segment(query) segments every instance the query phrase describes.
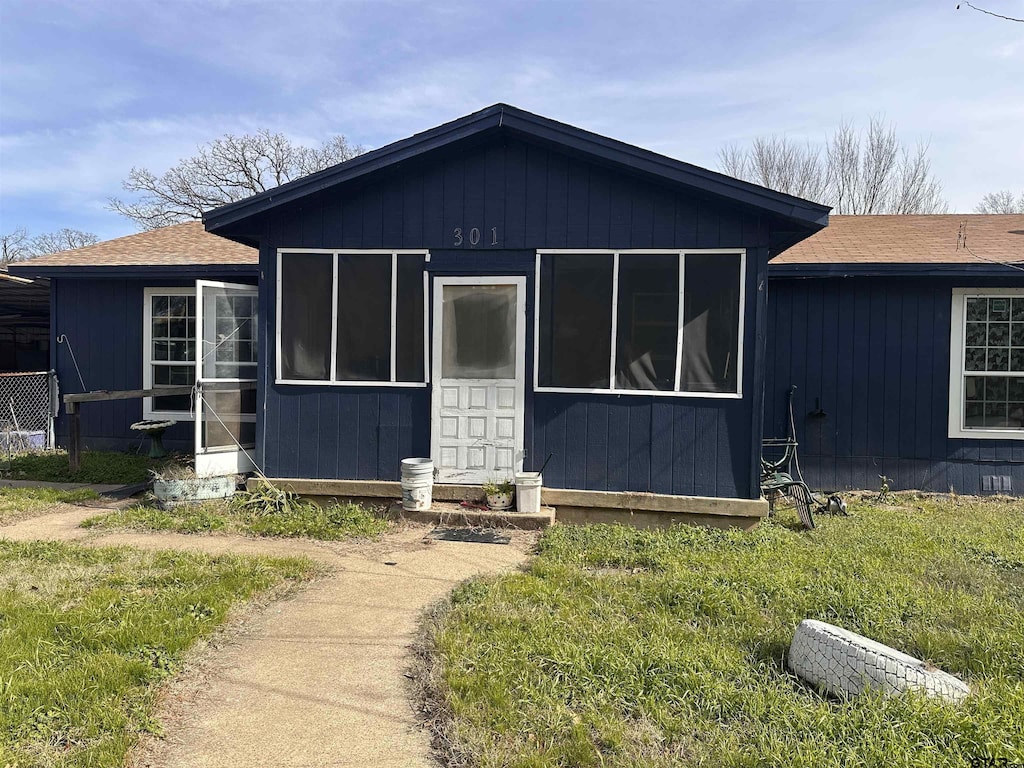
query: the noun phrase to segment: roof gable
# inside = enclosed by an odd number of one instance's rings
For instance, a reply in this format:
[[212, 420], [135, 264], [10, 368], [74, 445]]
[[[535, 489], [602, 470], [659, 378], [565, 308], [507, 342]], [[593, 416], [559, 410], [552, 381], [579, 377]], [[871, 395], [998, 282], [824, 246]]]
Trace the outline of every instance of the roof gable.
[[504, 133], [549, 145], [588, 160], [619, 168], [715, 198], [768, 213], [794, 224], [798, 230], [814, 231], [827, 225], [829, 207], [771, 190], [546, 118], [503, 104], [497, 104], [483, 110], [367, 153], [340, 164], [246, 199], [210, 211], [203, 218], [208, 231], [227, 236], [237, 236], [237, 228], [232, 226], [248, 218], [296, 201], [308, 195], [364, 178], [370, 174], [458, 143]]

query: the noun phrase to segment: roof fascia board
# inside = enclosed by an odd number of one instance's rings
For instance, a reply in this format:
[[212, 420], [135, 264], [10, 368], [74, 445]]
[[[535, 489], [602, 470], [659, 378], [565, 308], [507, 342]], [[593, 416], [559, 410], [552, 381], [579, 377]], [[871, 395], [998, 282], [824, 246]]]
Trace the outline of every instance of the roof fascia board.
[[257, 276], [259, 272], [259, 265], [255, 263], [250, 265], [228, 264], [182, 265], [137, 265], [103, 266], [99, 265], [79, 266], [34, 266], [30, 263], [10, 265], [12, 270], [25, 277], [40, 278], [95, 278], [99, 277], [120, 278], [150, 278], [183, 277], [215, 275], [246, 275]]
[[670, 181], [765, 210], [782, 217], [821, 228], [827, 225], [830, 207], [764, 188], [677, 160], [619, 141], [530, 114], [518, 111], [504, 116], [503, 125], [512, 130], [517, 130], [532, 137], [579, 150], [586, 154]]
[[[792, 263], [776, 264], [768, 263], [769, 278], [808, 278], [892, 276], [941, 277], [1011, 277], [1017, 274], [1024, 282], [1024, 273], [1013, 265], [946, 263], [846, 263], [808, 264]], [[1015, 266], [1024, 268], [1024, 264]]]
[[809, 229], [821, 229], [828, 224], [829, 207], [763, 188], [574, 127], [505, 105], [494, 106], [391, 144], [335, 166], [252, 197], [204, 213], [203, 221], [208, 231], [214, 232], [238, 221], [347, 181], [352, 181], [373, 172], [489, 130], [502, 128], [564, 147], [665, 180], [760, 209], [780, 217], [798, 222]]
[[498, 113], [485, 111], [400, 140], [337, 165], [277, 187], [250, 198], [237, 201], [205, 213], [202, 220], [208, 231], [213, 232], [229, 224], [347, 181], [351, 181], [395, 164], [412, 159], [430, 151], [500, 126], [501, 118]]

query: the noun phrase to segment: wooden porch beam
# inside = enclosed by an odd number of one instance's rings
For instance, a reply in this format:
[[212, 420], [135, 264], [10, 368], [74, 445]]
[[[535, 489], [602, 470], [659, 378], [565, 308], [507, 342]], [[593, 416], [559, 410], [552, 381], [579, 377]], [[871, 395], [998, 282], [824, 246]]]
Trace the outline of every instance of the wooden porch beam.
[[[189, 385], [132, 390], [100, 390], [82, 393], [64, 395], [63, 399], [69, 420], [69, 441], [68, 445], [69, 467], [71, 472], [78, 472], [81, 466], [81, 448], [80, 403], [122, 400], [153, 397], [191, 394], [194, 387]], [[256, 381], [230, 383], [230, 389], [247, 390], [256, 388]]]

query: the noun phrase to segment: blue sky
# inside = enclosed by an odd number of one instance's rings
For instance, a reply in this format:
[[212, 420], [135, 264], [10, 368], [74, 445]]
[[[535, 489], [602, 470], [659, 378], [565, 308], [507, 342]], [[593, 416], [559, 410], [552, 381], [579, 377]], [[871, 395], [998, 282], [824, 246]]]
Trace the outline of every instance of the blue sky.
[[[986, 191], [1024, 188], [1024, 26], [955, 7], [955, 0], [919, 2], [807, 0], [630, 1], [432, 2], [199, 1], [0, 0], [0, 233], [23, 225], [34, 233], [70, 226], [110, 238], [135, 231], [133, 223], [104, 208], [134, 165], [160, 172], [214, 137], [268, 128], [312, 144], [335, 132], [372, 148], [501, 101], [713, 169], [719, 147], [773, 132], [818, 142], [845, 118], [864, 124], [876, 113], [895, 123], [904, 142], [930, 141], [933, 166], [954, 211], [969, 212]], [[976, 5], [1024, 18], [1024, 0], [979, 0]]]

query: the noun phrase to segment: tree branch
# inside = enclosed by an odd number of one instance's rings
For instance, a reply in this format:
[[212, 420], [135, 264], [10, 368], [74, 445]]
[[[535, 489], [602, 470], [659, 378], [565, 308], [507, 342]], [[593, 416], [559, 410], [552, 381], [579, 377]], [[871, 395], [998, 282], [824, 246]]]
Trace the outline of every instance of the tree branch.
[[1024, 23], [1024, 19], [1006, 16], [989, 11], [975, 6], [969, 2], [963, 2], [957, 4], [956, 8], [959, 10], [961, 4], [965, 5], [974, 10], [994, 17], [1014, 22]]
[[880, 116], [874, 116], [865, 132], [859, 132], [851, 122], [845, 121], [826, 138], [823, 148], [808, 143], [801, 145], [784, 137], [772, 136], [755, 138], [747, 150], [730, 144], [718, 152], [720, 169], [731, 175], [783, 192], [829, 204], [839, 214], [930, 213], [946, 211], [946, 204], [941, 195], [941, 184], [932, 177], [927, 144], [919, 144], [912, 153], [902, 146], [893, 127]]
[[199, 147], [193, 156], [183, 159], [159, 176], [147, 169], [133, 168], [121, 186], [136, 198], [125, 201], [115, 198], [108, 199], [108, 208], [131, 219], [144, 230], [184, 221], [200, 219], [205, 211], [257, 194], [289, 181], [349, 159], [362, 152], [362, 148], [350, 146], [342, 135], [332, 137], [318, 148], [293, 144], [286, 136], [263, 129], [254, 134], [238, 136], [227, 134]]

